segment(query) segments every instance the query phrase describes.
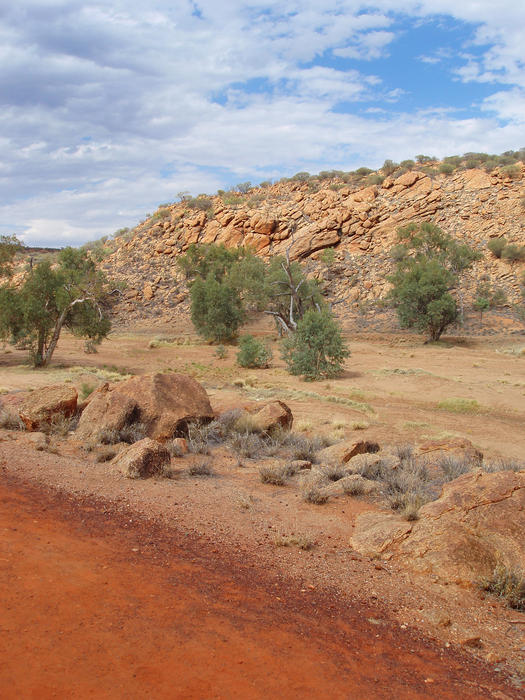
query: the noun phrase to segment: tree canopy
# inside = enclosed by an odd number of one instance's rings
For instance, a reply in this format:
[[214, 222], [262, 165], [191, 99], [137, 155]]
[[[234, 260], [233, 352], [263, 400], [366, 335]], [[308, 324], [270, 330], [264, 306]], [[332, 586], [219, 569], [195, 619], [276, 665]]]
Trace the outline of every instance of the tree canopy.
[[481, 257], [481, 253], [459, 242], [432, 223], [424, 222], [399, 229], [398, 234], [399, 243], [393, 250], [393, 255], [396, 262], [396, 269], [388, 279], [393, 284], [390, 297], [396, 308], [401, 326], [405, 328], [414, 328], [428, 333], [431, 341], [438, 340], [446, 328], [458, 318], [458, 308], [456, 300], [450, 292], [458, 286], [461, 274]]
[[59, 254], [57, 263], [53, 265], [48, 261], [42, 261], [29, 272], [21, 286], [5, 285], [0, 289], [0, 332], [4, 337], [10, 337], [16, 342], [22, 342], [29, 347], [34, 366], [44, 366], [48, 364], [56, 348], [62, 329], [66, 328], [77, 335], [98, 343], [108, 334], [111, 326], [107, 313], [109, 294], [108, 282], [84, 249], [65, 248]]

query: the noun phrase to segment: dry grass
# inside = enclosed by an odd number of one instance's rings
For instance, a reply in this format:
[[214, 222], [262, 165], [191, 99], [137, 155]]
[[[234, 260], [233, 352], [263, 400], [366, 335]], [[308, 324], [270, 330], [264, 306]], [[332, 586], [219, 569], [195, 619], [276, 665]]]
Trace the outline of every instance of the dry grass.
[[278, 486], [284, 486], [287, 482], [289, 474], [287, 465], [264, 465], [259, 468], [259, 474], [261, 482]]
[[295, 546], [304, 551], [309, 551], [314, 548], [315, 542], [313, 539], [305, 535], [289, 535], [277, 534], [272, 542], [277, 546], [282, 547], [288, 547]]
[[210, 461], [205, 459], [201, 459], [193, 464], [187, 468], [187, 472], [189, 476], [211, 476], [215, 474], [211, 466]]
[[329, 499], [329, 496], [323, 493], [320, 488], [316, 486], [311, 484], [303, 488], [302, 494], [302, 498], [305, 502], [317, 505], [321, 505], [326, 503]]
[[441, 410], [453, 413], [462, 414], [475, 414], [481, 412], [481, 405], [474, 399], [470, 399], [457, 397], [455, 398], [448, 398], [438, 402], [437, 407]]
[[0, 428], [7, 430], [25, 430], [24, 424], [21, 420], [18, 415], [7, 410], [3, 408], [0, 408]]
[[523, 571], [516, 569], [511, 569], [499, 563], [495, 568], [491, 576], [483, 579], [479, 583], [480, 587], [484, 590], [497, 596], [505, 600], [508, 606], [516, 610], [525, 611], [525, 576]]

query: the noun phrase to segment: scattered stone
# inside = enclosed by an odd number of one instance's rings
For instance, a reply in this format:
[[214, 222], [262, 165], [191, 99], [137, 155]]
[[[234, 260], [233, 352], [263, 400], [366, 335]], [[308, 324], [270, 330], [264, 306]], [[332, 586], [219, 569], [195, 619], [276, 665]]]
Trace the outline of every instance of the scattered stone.
[[318, 454], [319, 460], [326, 463], [339, 464], [345, 464], [351, 460], [355, 455], [369, 453], [376, 453], [380, 450], [378, 443], [370, 441], [351, 441], [349, 442], [341, 442], [323, 449]]

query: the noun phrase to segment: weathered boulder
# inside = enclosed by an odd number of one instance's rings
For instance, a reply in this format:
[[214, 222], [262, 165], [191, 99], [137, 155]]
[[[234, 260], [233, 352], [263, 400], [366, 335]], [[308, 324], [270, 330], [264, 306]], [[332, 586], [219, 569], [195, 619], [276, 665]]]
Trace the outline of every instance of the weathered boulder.
[[380, 449], [377, 443], [370, 441], [344, 441], [325, 448], [318, 453], [318, 457], [321, 462], [336, 464], [346, 464], [354, 455], [369, 453], [376, 453]]
[[258, 411], [251, 416], [251, 421], [254, 429], [260, 432], [271, 432], [276, 429], [283, 429], [287, 430], [291, 429], [293, 422], [293, 416], [289, 407], [283, 402], [277, 400], [269, 403], [264, 406]]
[[432, 459], [438, 459], [445, 455], [453, 456], [460, 459], [464, 459], [473, 463], [473, 465], [479, 465], [483, 459], [483, 453], [473, 446], [471, 441], [465, 438], [453, 438], [448, 440], [438, 441], [428, 441], [419, 445], [418, 450], [420, 455], [428, 455]]
[[34, 391], [19, 405], [19, 415], [28, 431], [39, 431], [61, 416], [67, 418], [71, 417], [76, 412], [78, 395], [76, 388], [70, 385], [61, 384], [44, 387]]
[[396, 515], [377, 512], [371, 512], [359, 515], [356, 520], [355, 527], [351, 540], [352, 547], [365, 556], [373, 557], [383, 555], [395, 545], [401, 542], [408, 536], [412, 529], [412, 524]]
[[76, 437], [81, 440], [95, 438], [105, 431], [119, 431], [138, 417], [138, 405], [135, 400], [117, 391], [111, 391], [107, 383], [101, 389], [94, 392], [90, 401], [82, 413], [76, 432]]
[[437, 575], [443, 580], [460, 584], [471, 584], [483, 576], [489, 576], [498, 563], [510, 568], [525, 569], [525, 471], [486, 473], [479, 470], [465, 474], [445, 485], [440, 498], [422, 507], [419, 512], [419, 521], [409, 524], [397, 516], [379, 513], [358, 516], [351, 544], [362, 553], [393, 557], [412, 569]]
[[366, 476], [367, 473], [373, 473], [374, 469], [380, 466], [383, 468], [394, 470], [399, 467], [400, 461], [398, 457], [388, 452], [381, 451], [373, 453], [362, 453], [354, 455], [346, 464], [346, 469], [348, 473], [358, 474], [362, 474]]
[[129, 478], [146, 478], [154, 476], [162, 476], [167, 474], [167, 466], [170, 461], [170, 455], [167, 449], [161, 444], [149, 438], [144, 438], [125, 449], [115, 458], [113, 463], [119, 470], [123, 474]]

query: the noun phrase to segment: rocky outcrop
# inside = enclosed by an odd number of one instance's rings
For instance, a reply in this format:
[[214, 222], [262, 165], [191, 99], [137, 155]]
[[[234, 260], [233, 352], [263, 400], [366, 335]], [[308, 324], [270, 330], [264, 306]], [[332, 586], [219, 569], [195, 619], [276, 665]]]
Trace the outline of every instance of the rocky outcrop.
[[[176, 266], [177, 257], [193, 243], [222, 243], [230, 247], [248, 245], [265, 258], [288, 251], [292, 258], [307, 261], [309, 273], [320, 280], [327, 295], [356, 310], [365, 302], [384, 297], [389, 288], [386, 277], [392, 268], [389, 252], [396, 241], [397, 229], [412, 222], [432, 220], [445, 230], [485, 254], [463, 278], [462, 285], [466, 300], [471, 296], [481, 275], [488, 275], [493, 283], [504, 288], [511, 302], [520, 299], [519, 276], [524, 264], [511, 265], [489, 254], [485, 245], [492, 237], [505, 236], [510, 243], [525, 244], [525, 234], [521, 225], [524, 167], [519, 163], [513, 180], [500, 168], [489, 173], [479, 169], [461, 170], [447, 177], [423, 168], [385, 178], [380, 185], [366, 185], [360, 180], [345, 182], [338, 178], [304, 182], [282, 182], [233, 197], [210, 197], [210, 214], [193, 210], [183, 202], [164, 207], [162, 219], [155, 215], [138, 226], [127, 240], [118, 238], [115, 250], [102, 265], [113, 278], [125, 278], [128, 285], [118, 309], [118, 315], [172, 317], [176, 313], [187, 313], [185, 281]], [[336, 259], [328, 265], [322, 261], [322, 250], [333, 247]]]
[[188, 424], [195, 422], [209, 422], [215, 416], [205, 390], [197, 381], [190, 377], [179, 374], [158, 373], [133, 378], [118, 384], [111, 388], [107, 386], [98, 391], [84, 411], [79, 422], [77, 434], [80, 439], [96, 438], [104, 430], [120, 431], [125, 425], [142, 422], [148, 437], [162, 441], [186, 434]]
[[471, 441], [465, 438], [454, 438], [441, 441], [428, 441], [419, 445], [418, 450], [419, 454], [428, 456], [429, 461], [435, 461], [444, 456], [452, 456], [468, 462], [473, 465], [479, 465], [483, 460], [483, 453], [474, 446]]
[[61, 384], [44, 387], [33, 391], [19, 406], [19, 415], [28, 431], [39, 431], [46, 428], [51, 423], [61, 418], [69, 418], [76, 412], [78, 395], [76, 388], [70, 385]]
[[167, 466], [170, 462], [170, 455], [167, 449], [161, 444], [149, 438], [145, 438], [135, 443], [124, 450], [114, 459], [113, 463], [122, 474], [128, 478], [136, 479], [157, 476], [166, 476], [168, 472]]
[[471, 584], [481, 577], [489, 576], [498, 564], [514, 569], [525, 569], [525, 471], [486, 473], [479, 470], [466, 474], [444, 486], [441, 498], [422, 507], [419, 512], [419, 521], [409, 524], [397, 515], [378, 513], [361, 515], [357, 519], [352, 544], [357, 550], [369, 556], [393, 557], [412, 569], [436, 575], [442, 580], [462, 584]]

